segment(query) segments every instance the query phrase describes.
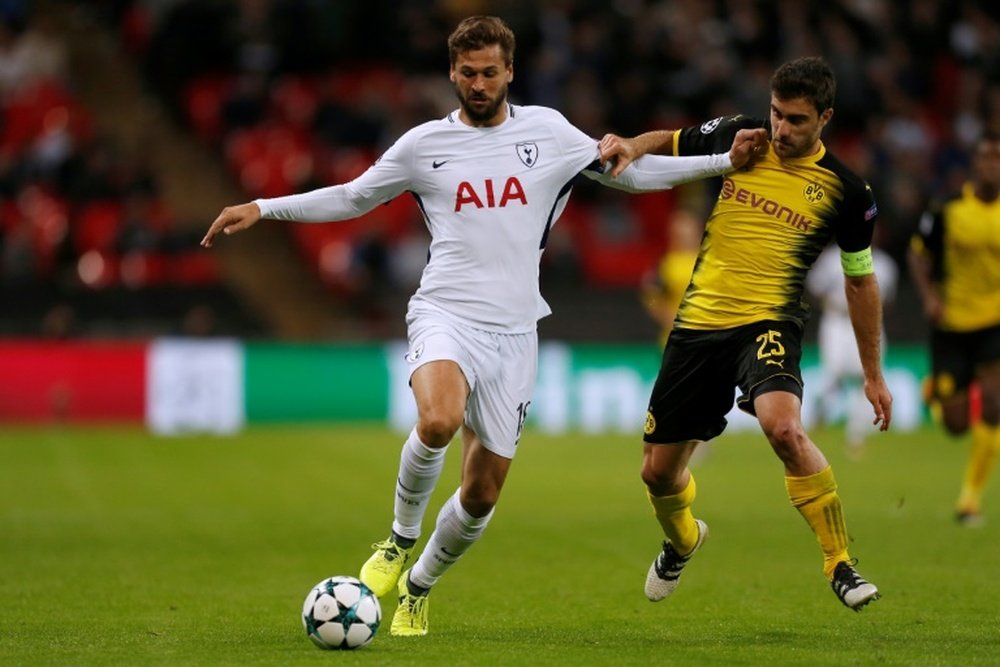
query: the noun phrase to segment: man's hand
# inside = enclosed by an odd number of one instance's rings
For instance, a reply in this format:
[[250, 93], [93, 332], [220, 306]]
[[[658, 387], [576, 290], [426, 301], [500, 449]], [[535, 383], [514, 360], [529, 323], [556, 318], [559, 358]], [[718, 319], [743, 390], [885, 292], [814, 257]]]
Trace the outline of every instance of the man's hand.
[[749, 165], [767, 153], [768, 145], [767, 131], [761, 128], [741, 129], [735, 135], [729, 154], [734, 170]]
[[224, 208], [212, 224], [199, 245], [206, 247], [212, 247], [214, 237], [221, 232], [227, 235], [247, 229], [261, 219], [260, 210], [257, 204], [253, 202]]
[[866, 378], [864, 384], [864, 392], [866, 397], [873, 406], [875, 417], [873, 421], [874, 425], [878, 426], [880, 431], [886, 431], [890, 427], [892, 416], [892, 397], [885, 382], [880, 373], [876, 378]]
[[601, 163], [610, 161], [614, 164], [609, 174], [613, 178], [618, 177], [630, 163], [642, 155], [634, 139], [627, 139], [610, 133], [604, 136], [599, 143]]
[[[673, 131], [656, 131], [630, 138], [624, 138], [614, 134], [606, 134], [599, 143], [601, 163], [612, 162], [612, 168], [609, 173], [612, 178], [619, 176], [629, 164], [646, 153], [662, 151], [673, 135]], [[729, 153], [734, 170], [746, 166], [766, 153], [768, 145], [767, 132], [762, 128], [738, 130]]]

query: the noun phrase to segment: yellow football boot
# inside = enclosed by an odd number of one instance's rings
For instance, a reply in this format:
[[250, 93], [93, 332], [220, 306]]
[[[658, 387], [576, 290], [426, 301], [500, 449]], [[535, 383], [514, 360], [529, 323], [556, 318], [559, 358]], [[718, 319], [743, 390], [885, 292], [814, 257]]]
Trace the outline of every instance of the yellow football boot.
[[391, 623], [390, 632], [391, 636], [422, 636], [428, 633], [428, 607], [429, 603], [427, 594], [417, 595], [410, 594], [407, 584], [409, 570], [399, 578], [398, 584], [399, 602]]
[[375, 552], [363, 565], [358, 578], [374, 592], [378, 598], [382, 598], [395, 588], [405, 565], [411, 555], [413, 548], [403, 548], [389, 539], [372, 545]]

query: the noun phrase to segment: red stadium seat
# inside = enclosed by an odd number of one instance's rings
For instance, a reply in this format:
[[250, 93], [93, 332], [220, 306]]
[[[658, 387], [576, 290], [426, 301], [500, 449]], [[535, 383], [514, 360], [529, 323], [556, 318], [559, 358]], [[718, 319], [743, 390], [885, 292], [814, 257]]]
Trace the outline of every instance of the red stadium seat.
[[307, 130], [312, 127], [318, 104], [318, 97], [316, 83], [310, 80], [300, 77], [284, 77], [271, 86], [271, 98], [272, 112], [282, 122], [292, 127]]
[[116, 201], [99, 201], [87, 205], [74, 217], [72, 235], [75, 248], [80, 255], [91, 250], [105, 251], [109, 252], [114, 250], [117, 235], [121, 225], [123, 213], [123, 205]]
[[58, 253], [68, 234], [68, 205], [66, 201], [41, 187], [32, 186], [21, 192], [15, 202], [11, 202], [2, 209], [3, 224], [14, 226], [26, 223], [30, 225], [31, 235], [39, 269], [42, 275], [46, 275], [54, 268]]
[[213, 74], [197, 78], [190, 83], [184, 92], [184, 107], [189, 121], [192, 125], [198, 137], [207, 142], [216, 142], [221, 138], [223, 129], [222, 124], [221, 111], [223, 103], [233, 86], [233, 76]]
[[216, 284], [220, 281], [220, 272], [218, 263], [214, 255], [200, 250], [194, 250], [169, 257], [169, 278], [173, 284], [187, 287], [204, 286]]
[[307, 134], [284, 124], [269, 123], [258, 127], [234, 131], [226, 142], [226, 155], [229, 166], [238, 177], [243, 188], [251, 197], [272, 197], [290, 194], [309, 181], [313, 173], [314, 162], [310, 148], [311, 139]]
[[47, 131], [58, 129], [56, 125], [66, 128], [77, 140], [82, 141], [90, 137], [93, 131], [93, 123], [88, 113], [60, 84], [49, 80], [41, 80], [17, 90], [5, 104], [3, 110], [3, 131], [0, 149], [16, 152], [22, 151]]

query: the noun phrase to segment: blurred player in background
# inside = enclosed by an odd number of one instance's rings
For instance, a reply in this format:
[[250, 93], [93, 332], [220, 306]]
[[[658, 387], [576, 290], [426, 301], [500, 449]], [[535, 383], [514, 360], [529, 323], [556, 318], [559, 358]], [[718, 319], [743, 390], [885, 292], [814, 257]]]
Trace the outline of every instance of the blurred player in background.
[[[787, 494], [815, 534], [823, 552], [823, 572], [840, 602], [856, 611], [878, 597], [878, 589], [859, 575], [848, 552], [848, 535], [833, 472], [823, 454], [804, 431], [801, 421], [802, 384], [800, 366], [802, 330], [806, 311], [801, 300], [806, 271], [832, 238], [837, 242], [846, 283], [848, 305], [864, 372], [864, 390], [882, 430], [890, 427], [892, 398], [882, 375], [880, 354], [881, 302], [870, 249], [877, 209], [870, 187], [828, 152], [819, 136], [833, 114], [836, 81], [828, 64], [820, 58], [802, 58], [781, 65], [771, 79], [770, 141], [756, 162], [727, 176], [708, 222], [692, 281], [680, 305], [652, 394], [646, 421], [642, 474], [650, 501], [667, 540], [647, 573], [645, 593], [654, 602], [673, 593], [683, 569], [708, 535], [708, 526], [690, 511], [697, 491], [688, 464], [695, 447], [723, 433], [735, 386], [742, 391], [736, 405], [755, 416], [778, 458], [784, 463]], [[765, 120], [736, 116], [713, 120], [687, 129], [650, 132], [628, 140], [609, 134], [601, 140], [602, 157], [616, 159], [613, 175], [637, 157], [648, 153], [707, 154], [730, 142], [740, 129], [767, 127]]]
[[[441, 576], [480, 538], [490, 520], [515, 453], [532, 398], [537, 368], [537, 320], [551, 312], [539, 292], [539, 261], [551, 227], [565, 207], [574, 179], [581, 173], [602, 183], [630, 191], [652, 190], [724, 172], [745, 163], [754, 147], [764, 141], [764, 132], [748, 131], [733, 139], [731, 153], [683, 158], [650, 157], [635, 163], [614, 180], [602, 172], [597, 141], [575, 128], [560, 113], [544, 107], [514, 106], [506, 98], [513, 77], [514, 35], [503, 21], [492, 16], [464, 19], [449, 38], [450, 74], [460, 106], [456, 111], [406, 132], [374, 165], [352, 182], [291, 196], [259, 200], [222, 210], [201, 243], [209, 247], [217, 234], [245, 230], [262, 218], [309, 222], [355, 218], [407, 191], [416, 198], [431, 235], [429, 259], [407, 311], [410, 378], [419, 420], [403, 446], [394, 494], [394, 517], [389, 538], [372, 546], [376, 553], [361, 567], [360, 578], [381, 598], [397, 589], [399, 602], [389, 631], [396, 636], [425, 635], [428, 628], [428, 593]], [[463, 443], [461, 484], [440, 510], [433, 534], [411, 569], [404, 571], [419, 537], [428, 502], [440, 475], [448, 445], [460, 430]]]
[[970, 384], [978, 383], [981, 401], [980, 419], [972, 425], [972, 447], [956, 508], [956, 519], [963, 524], [976, 525], [981, 522], [981, 497], [1000, 446], [1000, 135], [985, 135], [976, 143], [971, 179], [963, 185], [960, 193], [933, 207], [925, 213], [912, 240], [909, 258], [911, 273], [922, 299], [925, 314], [931, 326], [932, 395], [939, 403], [945, 430], [954, 435], [964, 434], [970, 427]]
[[689, 283], [699, 251], [703, 229], [702, 223], [692, 211], [681, 206], [670, 219], [668, 232], [669, 242], [668, 248], [655, 268], [641, 284], [640, 295], [644, 308], [653, 320], [659, 324], [661, 331], [659, 338], [660, 347], [665, 346], [680, 302]]
[[[830, 244], [821, 254], [807, 275], [806, 288], [820, 303], [820, 312], [818, 338], [822, 384], [816, 395], [822, 421], [829, 421], [842, 410], [845, 414], [845, 436], [848, 455], [855, 459], [861, 457], [867, 435], [873, 430], [870, 417], [871, 409], [862, 389], [864, 375], [848, 308], [844, 276], [838, 248]], [[894, 299], [898, 280], [898, 270], [894, 259], [876, 245], [872, 246], [873, 265], [884, 309]], [[884, 357], [886, 346], [886, 336], [883, 328], [882, 337], [882, 353]]]

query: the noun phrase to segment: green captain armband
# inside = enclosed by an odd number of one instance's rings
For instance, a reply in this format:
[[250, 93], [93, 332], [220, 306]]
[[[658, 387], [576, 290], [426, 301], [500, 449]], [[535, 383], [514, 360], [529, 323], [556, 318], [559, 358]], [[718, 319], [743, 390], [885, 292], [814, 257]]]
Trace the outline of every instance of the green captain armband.
[[840, 254], [841, 258], [841, 263], [843, 271], [846, 276], [862, 276], [874, 273], [873, 259], [870, 246], [860, 251], [854, 252], [846, 252], [842, 250]]

